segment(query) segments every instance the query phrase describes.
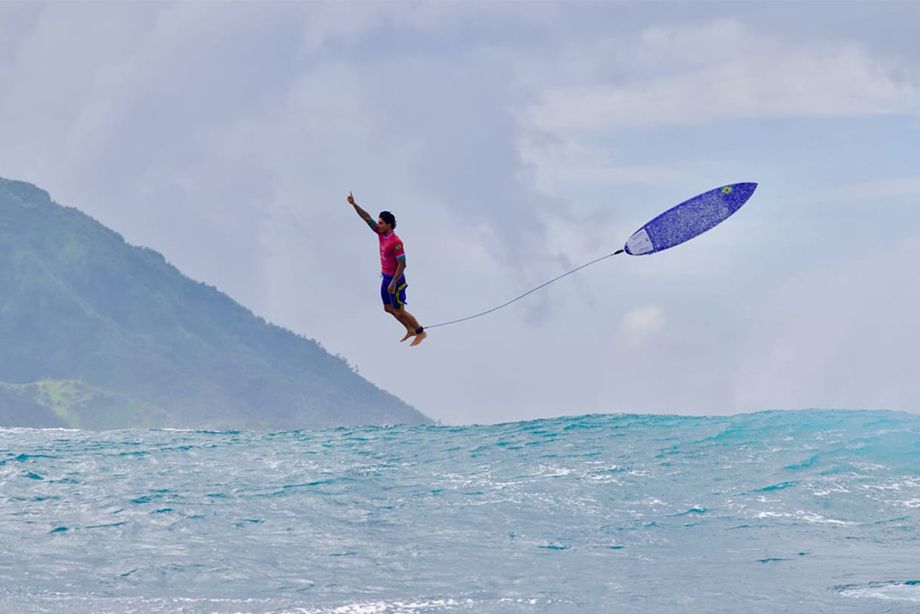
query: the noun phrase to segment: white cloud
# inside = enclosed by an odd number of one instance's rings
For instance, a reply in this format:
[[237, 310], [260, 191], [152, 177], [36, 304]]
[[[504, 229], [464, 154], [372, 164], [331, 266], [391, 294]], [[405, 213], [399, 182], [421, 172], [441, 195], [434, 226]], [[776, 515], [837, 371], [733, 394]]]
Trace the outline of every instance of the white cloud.
[[646, 305], [632, 310], [626, 313], [621, 320], [620, 331], [629, 346], [635, 350], [640, 347], [665, 329], [667, 321], [663, 308], [657, 305]]
[[891, 201], [911, 200], [920, 202], [920, 177], [904, 177], [882, 180], [853, 182], [817, 190], [811, 195], [811, 199], [828, 203], [864, 203], [879, 206]]
[[661, 125], [694, 125], [734, 119], [785, 117], [847, 117], [920, 111], [920, 90], [915, 84], [895, 78], [898, 66], [889, 66], [871, 56], [864, 48], [853, 44], [796, 44], [751, 32], [735, 22], [719, 21], [712, 24], [671, 29], [651, 28], [641, 36], [636, 58], [640, 76], [548, 88], [525, 115], [529, 123], [540, 130], [556, 133], [569, 130], [590, 131]]
[[569, 138], [542, 138], [538, 132], [523, 132], [519, 138], [519, 149], [524, 163], [528, 165], [536, 187], [549, 194], [563, 194], [580, 185], [601, 185], [606, 186], [685, 184], [695, 179], [695, 173], [684, 167], [626, 164], [618, 160], [626, 157], [624, 153], [617, 150], [615, 145], [600, 146]]
[[920, 344], [920, 320], [916, 316], [920, 298], [920, 288], [913, 282], [920, 257], [920, 240], [919, 236], [888, 248], [862, 252], [854, 262], [842, 262], [837, 269], [809, 268], [777, 289], [772, 303], [766, 305], [751, 324], [744, 354], [735, 378], [735, 406], [744, 409], [828, 407], [843, 408], [880, 408], [920, 411], [920, 384], [917, 379], [917, 348]]

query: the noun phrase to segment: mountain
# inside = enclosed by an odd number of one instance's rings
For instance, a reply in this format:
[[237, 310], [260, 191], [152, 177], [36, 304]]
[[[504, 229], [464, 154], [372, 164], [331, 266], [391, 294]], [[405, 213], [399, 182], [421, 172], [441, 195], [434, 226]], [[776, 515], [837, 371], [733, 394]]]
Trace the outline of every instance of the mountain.
[[330, 355], [317, 342], [268, 323], [215, 288], [187, 278], [155, 251], [127, 244], [120, 235], [77, 210], [54, 203], [48, 193], [28, 183], [0, 178], [0, 426], [55, 426], [98, 429], [142, 427], [282, 429], [400, 423], [430, 423], [431, 419], [358, 375], [344, 359]]

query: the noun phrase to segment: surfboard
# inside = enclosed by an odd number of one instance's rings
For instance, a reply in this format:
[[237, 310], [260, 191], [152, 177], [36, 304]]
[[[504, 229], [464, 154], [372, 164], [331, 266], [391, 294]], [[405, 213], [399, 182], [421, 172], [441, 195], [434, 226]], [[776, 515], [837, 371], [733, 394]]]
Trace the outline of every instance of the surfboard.
[[650, 221], [630, 236], [624, 247], [625, 252], [634, 256], [651, 254], [676, 246], [716, 226], [734, 213], [750, 198], [758, 183], [745, 182], [722, 186], [698, 195], [685, 201], [666, 211]]

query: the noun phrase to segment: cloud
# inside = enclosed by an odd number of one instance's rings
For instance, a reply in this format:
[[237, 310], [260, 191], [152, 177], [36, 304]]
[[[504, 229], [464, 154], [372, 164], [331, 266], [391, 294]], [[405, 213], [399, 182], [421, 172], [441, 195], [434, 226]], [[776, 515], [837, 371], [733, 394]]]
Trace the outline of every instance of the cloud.
[[735, 21], [720, 20], [710, 24], [672, 28], [649, 28], [640, 37], [635, 60], [644, 75], [548, 88], [526, 114], [527, 120], [538, 129], [550, 132], [611, 130], [659, 125], [696, 125], [736, 119], [798, 117], [830, 118], [920, 112], [920, 87], [897, 76], [897, 67], [873, 58], [863, 47], [852, 43], [794, 43], [751, 32]]
[[920, 234], [895, 245], [862, 253], [856, 260], [833, 270], [811, 267], [776, 289], [773, 301], [764, 307], [751, 324], [742, 359], [734, 378], [735, 406], [742, 409], [830, 407], [841, 408], [879, 408], [920, 411], [916, 373], [916, 349], [920, 343], [920, 321], [916, 316], [920, 290], [912, 281], [920, 255], [920, 238]]
[[605, 186], [685, 184], [694, 178], [694, 173], [684, 167], [659, 165], [625, 164], [617, 159], [623, 157], [614, 144], [606, 144], [602, 146], [573, 139], [545, 138], [540, 133], [524, 131], [519, 137], [518, 145], [522, 159], [530, 170], [536, 186], [542, 191], [552, 194], [562, 193], [577, 185], [601, 185]]
[[852, 182], [817, 190], [810, 196], [814, 200], [835, 204], [846, 203], [865, 203], [875, 205], [881, 205], [894, 201], [907, 201], [920, 202], [920, 177], [904, 177], [880, 180]]
[[654, 305], [648, 305], [628, 311], [622, 318], [620, 326], [620, 331], [630, 347], [635, 349], [640, 347], [665, 329], [667, 321], [664, 310], [660, 306]]

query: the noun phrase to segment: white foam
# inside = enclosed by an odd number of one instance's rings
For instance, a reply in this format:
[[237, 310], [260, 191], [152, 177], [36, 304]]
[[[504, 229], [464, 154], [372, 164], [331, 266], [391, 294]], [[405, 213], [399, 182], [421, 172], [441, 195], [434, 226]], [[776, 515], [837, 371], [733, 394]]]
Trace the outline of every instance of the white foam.
[[440, 609], [454, 609], [460, 607], [471, 607], [474, 603], [472, 599], [456, 600], [452, 598], [443, 599], [397, 600], [390, 601], [384, 600], [374, 600], [357, 602], [326, 608], [317, 609], [311, 608], [300, 608], [289, 610], [283, 610], [284, 614], [385, 614], [391, 612], [412, 612], [428, 610], [435, 608]]
[[920, 603], [920, 585], [898, 584], [890, 584], [886, 585], [872, 586], [850, 588], [839, 591], [841, 595], [853, 598], [871, 598], [892, 601], [907, 601]]
[[798, 510], [794, 513], [762, 511], [757, 513], [755, 517], [760, 519], [771, 518], [786, 518], [806, 521], [812, 523], [832, 524], [846, 526], [854, 526], [859, 524], [855, 522], [839, 520], [825, 517], [819, 514], [802, 510]]

